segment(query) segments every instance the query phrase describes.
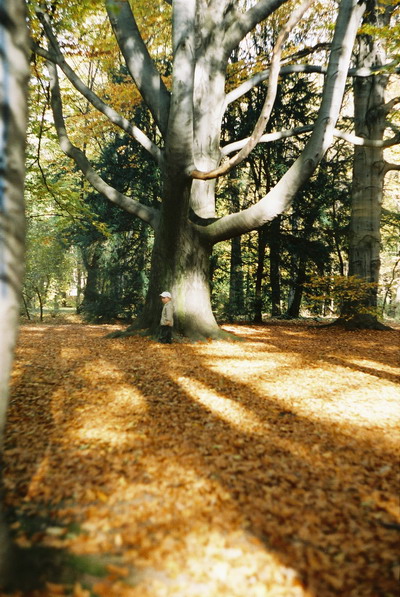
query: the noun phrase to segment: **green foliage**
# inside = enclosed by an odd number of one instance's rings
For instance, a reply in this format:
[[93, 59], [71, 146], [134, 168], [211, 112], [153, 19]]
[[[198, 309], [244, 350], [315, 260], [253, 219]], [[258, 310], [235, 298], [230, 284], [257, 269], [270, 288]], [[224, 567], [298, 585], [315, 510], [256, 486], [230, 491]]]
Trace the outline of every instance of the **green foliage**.
[[371, 294], [376, 288], [377, 284], [368, 282], [356, 276], [329, 275], [323, 276], [314, 275], [310, 277], [308, 282], [305, 285], [305, 293], [312, 308], [325, 303], [330, 303], [334, 305], [332, 311], [341, 314], [342, 319], [350, 319], [359, 314], [376, 316], [376, 309], [369, 305], [369, 298]]
[[57, 226], [54, 222], [55, 218], [33, 218], [28, 220], [27, 233], [27, 253], [23, 291], [27, 308], [36, 308], [38, 299], [41, 307], [51, 305], [53, 311], [57, 311], [61, 303], [68, 295], [73, 278], [73, 273], [76, 266], [76, 260], [74, 254], [62, 238], [57, 235]]
[[[130, 320], [133, 316], [137, 316], [143, 307], [145, 294], [148, 282], [146, 262], [149, 256], [150, 246], [147, 230], [142, 228], [133, 232], [113, 232], [109, 237], [90, 242], [90, 231], [87, 237], [81, 236], [80, 241], [75, 241], [80, 248], [82, 257], [87, 271], [87, 282], [84, 294], [84, 298], [79, 311], [87, 321], [97, 323], [106, 323], [119, 319]], [[85, 245], [86, 241], [91, 244]]]
[[119, 319], [125, 318], [129, 320], [131, 315], [130, 306], [125, 304], [124, 297], [119, 296], [111, 290], [111, 292], [104, 295], [97, 293], [91, 296], [91, 300], [83, 303], [79, 310], [85, 320], [90, 323], [109, 323]]

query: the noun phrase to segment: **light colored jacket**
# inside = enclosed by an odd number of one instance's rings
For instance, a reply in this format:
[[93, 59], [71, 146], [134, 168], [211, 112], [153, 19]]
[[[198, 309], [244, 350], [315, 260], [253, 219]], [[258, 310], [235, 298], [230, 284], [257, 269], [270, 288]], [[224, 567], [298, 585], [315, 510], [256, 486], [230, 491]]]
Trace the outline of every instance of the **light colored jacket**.
[[173, 326], [173, 305], [171, 301], [169, 301], [163, 305], [163, 307], [161, 315], [160, 325], [168, 325]]

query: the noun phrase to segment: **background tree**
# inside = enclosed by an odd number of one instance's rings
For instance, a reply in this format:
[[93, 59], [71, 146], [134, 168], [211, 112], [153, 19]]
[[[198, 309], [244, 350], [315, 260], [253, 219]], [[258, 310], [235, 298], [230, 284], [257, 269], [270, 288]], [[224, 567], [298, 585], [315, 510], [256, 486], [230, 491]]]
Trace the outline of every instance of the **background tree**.
[[[392, 127], [389, 118], [391, 112], [396, 105], [400, 104], [400, 96], [392, 97], [391, 101], [386, 101], [386, 91], [389, 81], [390, 69], [381, 68], [387, 63], [386, 54], [387, 39], [399, 29], [395, 27], [390, 29], [391, 20], [400, 7], [398, 2], [388, 3], [375, 0], [369, 0], [363, 22], [363, 27], [357, 39], [357, 68], [378, 69], [375, 74], [364, 77], [356, 77], [353, 84], [355, 133], [372, 143], [363, 145], [355, 145], [354, 150], [352, 201], [349, 242], [349, 275], [371, 284], [368, 296], [361, 304], [352, 302], [345, 304], [343, 314], [346, 327], [383, 329], [384, 327], [377, 319], [377, 302], [380, 268], [381, 236], [381, 211], [382, 207], [385, 175], [390, 171], [400, 169], [399, 164], [392, 164], [385, 160], [383, 139], [385, 133], [389, 128], [393, 138]], [[398, 133], [388, 144], [400, 141]]]

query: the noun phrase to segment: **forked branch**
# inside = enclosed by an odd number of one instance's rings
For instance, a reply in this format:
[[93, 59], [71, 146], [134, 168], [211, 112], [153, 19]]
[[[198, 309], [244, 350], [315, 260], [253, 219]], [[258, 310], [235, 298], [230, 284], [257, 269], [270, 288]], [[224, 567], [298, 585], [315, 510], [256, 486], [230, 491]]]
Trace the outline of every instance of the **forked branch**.
[[52, 49], [50, 52], [42, 48], [36, 43], [32, 43], [32, 48], [35, 53], [58, 65], [71, 83], [89, 102], [92, 106], [107, 117], [109, 121], [120, 128], [142, 145], [160, 165], [162, 161], [162, 154], [160, 149], [142, 131], [105, 102], [85, 84], [71, 67], [67, 63], [62, 52], [57, 39], [53, 32], [48, 16], [41, 10], [37, 8], [37, 15], [42, 25]]
[[77, 147], [72, 144], [68, 136], [63, 115], [62, 103], [56, 65], [49, 61], [48, 68], [50, 77], [51, 103], [55, 126], [61, 148], [66, 155], [73, 159], [88, 181], [97, 191], [105, 196], [109, 200], [122, 208], [126, 211], [138, 217], [143, 221], [149, 224], [154, 228], [157, 227], [159, 215], [157, 211], [121, 193], [104, 181], [92, 167], [85, 154]]
[[280, 68], [281, 55], [283, 46], [288, 37], [290, 32], [313, 2], [313, 0], [305, 0], [297, 10], [293, 11], [288, 20], [281, 30], [279, 34], [273, 50], [271, 63], [269, 71], [268, 89], [262, 110], [255, 126], [252, 134], [242, 149], [225, 163], [215, 170], [206, 173], [195, 170], [191, 172], [192, 179], [209, 180], [220, 176], [230, 171], [248, 157], [260, 140], [267, 124], [275, 101], [277, 91]]

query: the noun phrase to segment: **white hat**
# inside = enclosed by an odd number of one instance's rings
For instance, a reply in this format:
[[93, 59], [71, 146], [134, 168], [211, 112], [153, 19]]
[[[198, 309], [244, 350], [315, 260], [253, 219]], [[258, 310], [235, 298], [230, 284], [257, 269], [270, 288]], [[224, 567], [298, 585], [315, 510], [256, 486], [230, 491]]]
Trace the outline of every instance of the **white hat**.
[[167, 291], [165, 291], [161, 293], [160, 296], [164, 298], [172, 298], [170, 293]]

